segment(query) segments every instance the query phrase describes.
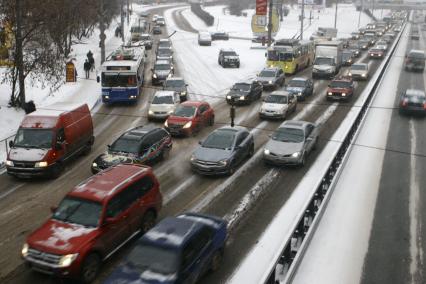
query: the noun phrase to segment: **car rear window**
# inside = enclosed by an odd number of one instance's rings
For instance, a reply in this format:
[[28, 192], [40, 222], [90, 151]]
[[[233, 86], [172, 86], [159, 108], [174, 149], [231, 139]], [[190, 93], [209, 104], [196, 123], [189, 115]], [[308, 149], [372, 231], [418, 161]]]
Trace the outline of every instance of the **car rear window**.
[[408, 56], [410, 58], [423, 59], [425, 58], [425, 54], [420, 52], [410, 52]]

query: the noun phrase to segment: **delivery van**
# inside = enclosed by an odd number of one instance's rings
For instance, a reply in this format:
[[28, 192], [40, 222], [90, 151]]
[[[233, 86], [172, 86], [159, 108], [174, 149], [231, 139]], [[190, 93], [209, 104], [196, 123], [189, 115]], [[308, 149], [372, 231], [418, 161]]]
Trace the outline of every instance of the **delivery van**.
[[7, 157], [6, 166], [8, 174], [22, 178], [39, 176], [55, 178], [59, 176], [64, 168], [64, 164], [72, 158], [80, 154], [84, 154], [89, 153], [94, 142], [92, 118], [87, 104], [77, 105], [54, 104], [43, 110], [37, 110], [25, 116], [18, 130], [14, 140], [9, 143], [10, 149]]

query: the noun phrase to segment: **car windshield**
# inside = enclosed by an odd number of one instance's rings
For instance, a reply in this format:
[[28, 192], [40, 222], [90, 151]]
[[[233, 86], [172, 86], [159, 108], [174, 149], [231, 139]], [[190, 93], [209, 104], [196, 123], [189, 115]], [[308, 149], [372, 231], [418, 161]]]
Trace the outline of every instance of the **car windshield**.
[[274, 133], [273, 132], [272, 139], [277, 141], [295, 143], [299, 143], [304, 141], [304, 135], [303, 130], [294, 128], [283, 127], [279, 127]]
[[343, 60], [347, 60], [351, 58], [352, 57], [352, 53], [350, 52], [345, 52], [341, 54], [343, 55], [342, 56]]
[[136, 87], [137, 85], [137, 81], [136, 74], [111, 73], [102, 73], [102, 86], [105, 87]]
[[140, 140], [133, 137], [129, 137], [123, 136], [119, 138], [118, 138], [111, 146], [109, 150], [111, 152], [115, 152], [134, 153], [138, 153], [139, 149]]
[[259, 73], [259, 77], [275, 77], [276, 72], [274, 71], [267, 70], [263, 70]]
[[423, 59], [425, 58], [425, 54], [424, 53], [416, 52], [410, 52], [408, 56], [410, 58]]
[[379, 53], [383, 52], [382, 51], [381, 49], [371, 49], [370, 52]]
[[291, 80], [288, 85], [290, 87], [305, 87], [306, 85], [306, 81], [304, 80]]
[[184, 117], [192, 117], [195, 115], [196, 107], [194, 106], [180, 105], [175, 109], [174, 114], [175, 116]]
[[234, 51], [224, 51], [223, 54], [225, 56], [237, 56], [236, 52]]
[[69, 223], [77, 224], [82, 225], [88, 227], [97, 227], [98, 225], [102, 210], [102, 206], [100, 203], [88, 200], [78, 198], [70, 197], [65, 197], [55, 211], [52, 217], [53, 219]]
[[20, 128], [17, 133], [15, 139], [14, 143], [14, 147], [33, 148], [47, 148], [45, 149], [51, 148], [52, 144], [53, 137], [53, 133], [54, 133], [52, 129], [38, 129]]
[[170, 87], [181, 87], [185, 86], [185, 81], [181, 80], [166, 80], [164, 84], [164, 86], [165, 88]]
[[173, 97], [174, 96], [168, 95], [166, 96], [154, 96], [154, 98], [152, 102], [152, 104], [174, 104]]
[[158, 50], [157, 55], [170, 55], [172, 53], [170, 49], [166, 49], [162, 48]]
[[161, 48], [167, 48], [171, 47], [171, 43], [168, 41], [161, 41], [160, 40], [159, 45], [158, 47]]
[[221, 130], [217, 130], [209, 135], [206, 139], [202, 145], [205, 148], [228, 149], [231, 149], [233, 145], [235, 138], [235, 136], [236, 132], [232, 130], [227, 129], [223, 129]]
[[250, 90], [250, 84], [240, 83], [238, 83], [233, 85], [232, 90], [250, 91], [248, 90]]
[[172, 67], [168, 64], [155, 64], [154, 69], [155, 70], [170, 70], [171, 68], [169, 67]]
[[333, 65], [334, 61], [334, 59], [332, 58], [316, 58], [314, 64], [315, 65]]
[[332, 81], [329, 86], [332, 88], [348, 88], [352, 85], [351, 84], [350, 82], [342, 81]]
[[148, 244], [138, 243], [126, 258], [129, 263], [137, 268], [139, 273], [143, 273], [145, 271], [150, 271], [161, 274], [173, 274], [177, 272], [179, 265], [179, 256], [178, 251], [158, 246], [154, 246]]
[[287, 96], [277, 95], [270, 95], [265, 98], [265, 102], [268, 103], [285, 104], [287, 104]]
[[351, 70], [365, 70], [368, 68], [364, 65], [354, 64], [351, 66]]

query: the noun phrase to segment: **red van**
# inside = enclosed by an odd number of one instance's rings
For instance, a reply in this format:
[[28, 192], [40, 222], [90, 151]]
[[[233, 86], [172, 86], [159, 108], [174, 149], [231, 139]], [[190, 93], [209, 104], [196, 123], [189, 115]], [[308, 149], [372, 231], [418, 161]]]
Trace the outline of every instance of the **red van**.
[[87, 104], [76, 106], [60, 104], [54, 104], [45, 109], [36, 111], [25, 116], [19, 128], [14, 140], [9, 143], [10, 148], [6, 162], [6, 166], [8, 174], [18, 177], [22, 177], [45, 176], [54, 178], [59, 176], [63, 169], [65, 162], [81, 153], [89, 153], [94, 142], [92, 118]]
[[96, 278], [102, 262], [108, 258], [141, 231], [146, 232], [155, 225], [156, 218], [162, 206], [162, 196], [159, 189], [159, 184], [150, 167], [133, 164], [120, 164], [100, 172], [79, 184], [65, 196], [57, 208], [52, 208], [53, 215], [44, 224], [29, 235], [22, 249], [22, 255], [28, 265], [36, 271], [61, 277], [77, 278], [87, 283], [92, 281]]

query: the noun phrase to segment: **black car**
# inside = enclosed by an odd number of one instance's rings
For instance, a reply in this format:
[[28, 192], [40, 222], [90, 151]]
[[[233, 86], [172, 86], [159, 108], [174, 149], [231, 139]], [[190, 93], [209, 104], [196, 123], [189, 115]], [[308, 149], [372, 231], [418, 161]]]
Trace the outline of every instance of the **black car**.
[[227, 103], [242, 104], [249, 104], [253, 101], [261, 98], [263, 89], [263, 87], [261, 83], [257, 81], [246, 81], [244, 82], [239, 82], [233, 85], [226, 97]]
[[155, 25], [152, 30], [152, 32], [155, 36], [156, 35], [162, 34], [162, 30], [160, 26], [159, 25]]
[[285, 75], [284, 71], [280, 68], [276, 67], [270, 67], [268, 68], [264, 68], [257, 76], [256, 80], [262, 84], [264, 88], [265, 89], [269, 88], [273, 89], [277, 89], [279, 86], [283, 86], [285, 82]]
[[204, 141], [200, 141], [200, 146], [192, 155], [190, 159], [192, 169], [196, 172], [201, 174], [208, 175], [227, 174], [232, 175], [235, 171], [238, 165], [242, 163], [246, 158], [252, 156], [254, 153], [254, 140], [253, 136], [246, 128], [240, 127], [236, 127], [224, 126], [213, 131]]
[[425, 92], [422, 90], [408, 89], [406, 91], [401, 94], [399, 106], [399, 113], [402, 114], [413, 114], [426, 115], [426, 101]]
[[352, 65], [353, 61], [354, 54], [353, 53], [351, 50], [343, 50], [342, 53], [342, 63], [344, 66], [348, 66]]
[[370, 41], [366, 39], [365, 40], [363, 39], [359, 41], [358, 40], [358, 45], [361, 50], [366, 50], [368, 49], [370, 45]]
[[223, 31], [217, 31], [212, 33], [211, 32], [211, 36], [212, 40], [229, 40], [229, 34]]
[[234, 50], [230, 49], [221, 49], [218, 56], [218, 64], [225, 68], [226, 67], [234, 67], [239, 68], [240, 66], [240, 61], [239, 56]]
[[163, 128], [143, 126], [139, 126], [129, 130], [124, 133], [110, 145], [109, 144], [106, 152], [98, 156], [92, 163], [91, 170], [94, 174], [100, 171], [121, 163], [150, 164], [160, 159], [163, 159], [167, 157], [172, 147], [172, 142], [170, 134], [165, 130]]
[[168, 78], [172, 77], [174, 73], [174, 68], [172, 62], [169, 60], [157, 60], [155, 64], [154, 65], [153, 69], [151, 69], [152, 73], [152, 84], [155, 85], [160, 85]]
[[312, 80], [307, 78], [298, 77], [291, 79], [286, 88], [286, 90], [290, 93], [294, 94], [297, 96], [297, 100], [300, 101], [305, 100], [307, 96], [311, 96], [313, 93], [314, 85]]
[[425, 53], [423, 50], [410, 50], [406, 56], [404, 66], [406, 71], [416, 71], [423, 72], [423, 71], [425, 67], [425, 62], [426, 58]]

